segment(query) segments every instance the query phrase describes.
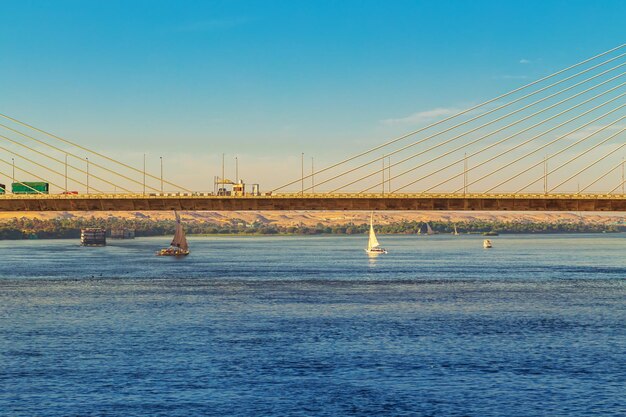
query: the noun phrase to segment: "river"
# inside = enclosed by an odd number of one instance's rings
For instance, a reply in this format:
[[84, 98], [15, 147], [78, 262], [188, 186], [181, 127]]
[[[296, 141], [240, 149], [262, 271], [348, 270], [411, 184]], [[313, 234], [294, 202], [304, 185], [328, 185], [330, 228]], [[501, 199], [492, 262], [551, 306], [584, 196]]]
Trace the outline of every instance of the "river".
[[167, 237], [111, 241], [103, 248], [82, 248], [75, 240], [1, 241], [0, 250], [0, 416], [181, 416], [212, 415], [261, 416], [419, 415], [430, 416], [528, 416], [543, 415], [596, 416], [625, 415], [626, 398], [626, 234], [597, 235], [506, 235], [493, 237], [494, 249], [483, 249], [481, 236], [378, 236], [390, 254], [369, 258], [363, 250], [367, 236], [257, 237], [190, 237], [191, 255], [182, 259], [154, 256], [154, 251], [168, 243]]

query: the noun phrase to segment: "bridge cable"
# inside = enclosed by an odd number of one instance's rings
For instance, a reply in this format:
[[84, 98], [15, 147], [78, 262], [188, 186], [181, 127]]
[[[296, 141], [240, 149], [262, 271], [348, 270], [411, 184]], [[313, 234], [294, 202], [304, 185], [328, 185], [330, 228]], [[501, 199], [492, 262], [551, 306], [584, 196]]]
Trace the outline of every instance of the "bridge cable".
[[[566, 151], [596, 135], [625, 118], [621, 117], [576, 141], [552, 154], [545, 159], [548, 160]], [[544, 163], [544, 159], [522, 170], [493, 186], [482, 193], [483, 194], [487, 194], [495, 189], [512, 180], [518, 178], [522, 175], [530, 171], [536, 167]], [[563, 136], [559, 137], [537, 149], [528, 153], [517, 160], [513, 162], [524, 159], [528, 156], [539, 151], [559, 140], [568, 136]], [[609, 112], [604, 114], [588, 123], [588, 125], [626, 106], [625, 104]], [[526, 188], [543, 178], [543, 176], [524, 187]]]
[[[78, 144], [48, 132], [40, 129], [11, 117], [4, 114], [0, 113], [0, 117], [7, 119], [28, 128], [36, 131], [67, 144], [75, 147], [114, 163], [141, 174], [156, 180], [162, 180], [158, 177], [121, 162], [100, 153], [89, 149]], [[192, 191], [165, 180], [162, 181], [165, 183], [183, 191], [190, 192]], [[130, 178], [123, 176], [123, 175], [96, 165], [97, 166], [110, 172], [116, 173], [118, 175], [127, 179]], [[146, 188], [149, 188], [155, 191], [160, 191], [160, 190], [146, 185]], [[82, 160], [82, 158], [66, 152], [69, 155]], [[133, 181], [143, 185], [143, 183], [132, 180]], [[0, 126], [7, 127], [0, 124]]]
[[[621, 187], [625, 184], [626, 184], [626, 180], [625, 180], [621, 182], [617, 185], [617, 186], [610, 191], [609, 190], [608, 194], [612, 194], [615, 191]], [[623, 195], [622, 193], [621, 195]]]
[[[0, 158], [0, 162], [2, 162], [8, 165], [13, 166], [29, 175], [33, 176], [43, 181], [51, 184], [62, 189], [64, 188], [38, 175], [19, 167], [19, 166]], [[32, 187], [28, 186], [25, 184], [20, 182], [20, 184], [25, 185], [29, 188], [33, 189], [34, 190]]]
[[[626, 146], [626, 142], [620, 145], [613, 150], [603, 156], [590, 164], [589, 164], [551, 189], [547, 192], [551, 192], [575, 177], [608, 157], [619, 150]], [[617, 136], [623, 132], [626, 131], [626, 127], [622, 128], [622, 129], [599, 144], [596, 147], [600, 145]], [[595, 147], [583, 152], [580, 156], [579, 154], [575, 159], [587, 153], [591, 150], [595, 148]], [[568, 161], [566, 164], [570, 162]]]
[[[427, 161], [405, 171], [389, 179], [394, 179], [404, 175], [428, 164], [440, 159], [466, 147], [474, 144], [484, 139], [502, 131], [514, 125], [518, 124], [559, 105], [615, 79], [616, 77], [594, 86], [536, 112], [504, 127], [491, 132], [476, 139], [437, 156]], [[568, 109], [541, 121], [529, 127], [515, 133], [476, 152], [480, 153], [538, 126], [578, 107], [587, 102], [583, 102]], [[400, 190], [416, 183], [427, 177], [426, 175], [420, 178], [394, 190], [392, 193]], [[418, 154], [424, 153], [439, 146], [438, 145]], [[399, 164], [406, 161], [413, 157], [410, 157], [397, 163]], [[600, 95], [607, 93], [615, 89], [611, 89], [604, 92]], [[437, 169], [434, 173], [442, 171], [444, 169]], [[363, 192], [375, 187], [373, 186], [363, 191]], [[442, 141], [442, 144], [447, 143]], [[625, 74], [621, 74], [619, 77]]]
[[[605, 173], [581, 189], [580, 188], [576, 194], [579, 195], [584, 191], [590, 187], [610, 174], [622, 165], [623, 165], [623, 161], [620, 161], [617, 165], [613, 167]], [[613, 190], [612, 191], [607, 194], [611, 194]]]
[[[395, 179], [448, 155], [458, 150], [473, 144], [522, 122], [553, 108], [563, 103], [614, 80], [626, 74], [626, 72], [595, 85], [587, 89], [540, 110], [530, 115], [517, 120], [505, 126], [490, 132], [468, 143], [462, 145], [453, 150], [437, 156], [429, 160], [392, 177], [390, 180]], [[594, 78], [592, 77], [551, 95], [545, 97], [499, 118], [467, 132], [453, 137], [403, 159], [391, 165], [390, 167], [396, 166], [416, 157], [454, 141], [487, 125], [493, 124], [495, 122], [526, 109], [529, 107], [562, 93]], [[373, 172], [339, 188], [351, 185], [364, 179], [382, 172], [379, 170]], [[363, 190], [361, 193], [365, 192], [380, 185], [380, 183]], [[394, 192], [411, 185], [418, 181], [415, 181], [391, 192]], [[546, 119], [533, 127], [543, 123], [551, 119]], [[525, 132], [521, 131], [516, 134]], [[620, 65], [626, 65], [625, 63]]]
[[[529, 143], [534, 140], [547, 134], [569, 123], [582, 117], [603, 106], [612, 102], [625, 95], [626, 93], [622, 94], [607, 101], [599, 105], [565, 121], [510, 148], [477, 164], [472, 165], [472, 168], [464, 171], [462, 173], [456, 174], [422, 191], [425, 193], [465, 174], [472, 170], [484, 165], [504, 155]], [[452, 163], [443, 168], [430, 172], [429, 176], [444, 170], [475, 156], [510, 139], [511, 137], [516, 136], [523, 132], [539, 125], [535, 125], [483, 148]], [[607, 91], [597, 95], [555, 115], [545, 121], [550, 120], [585, 104], [601, 96], [626, 84], [626, 82]], [[583, 128], [579, 127], [568, 133], [569, 134]], [[466, 184], [467, 187], [472, 184]], [[428, 176], [420, 178], [423, 179]], [[462, 189], [454, 191], [457, 192]]]
[[[39, 167], [65, 178], [64, 174], [30, 159], [20, 154], [15, 153], [8, 149], [0, 146], [0, 150], [1, 149], [9, 153], [13, 153], [18, 156], [22, 159], [31, 163]], [[67, 178], [81, 185], [87, 185], [67, 175]], [[95, 189], [97, 188], [89, 187], [100, 193], [102, 193], [102, 191]]]
[[[607, 116], [624, 107], [626, 104], [623, 105], [611, 110], [576, 128], [537, 148], [536, 148], [522, 156], [497, 168], [492, 170], [488, 173], [468, 183], [463, 187], [452, 192], [457, 193], [461, 191], [465, 188], [477, 183], [490, 176], [500, 171], [505, 168], [509, 167], [523, 159], [578, 131]], [[536, 136], [530, 139], [504, 151], [476, 165], [472, 165], [472, 167], [454, 177], [448, 180], [452, 179], [462, 175], [466, 172], [469, 172], [503, 155], [524, 145], [537, 138], [539, 136]], [[572, 121], [588, 114], [626, 95], [626, 93], [622, 93], [622, 94], [607, 101], [565, 122], [560, 125], [566, 124]], [[441, 183], [436, 186], [442, 185]]]
[[[0, 127], [4, 127], [4, 128], [48, 147], [62, 153], [75, 158], [82, 161], [85, 160], [81, 157], [50, 144], [33, 137], [0, 123]], [[118, 172], [114, 171], [103, 166], [93, 161], [89, 161], [90, 166], [94, 166], [104, 170], [105, 171], [111, 173], [127, 180], [143, 186], [143, 183]], [[161, 191], [158, 189], [153, 187], [146, 184], [146, 188], [150, 189], [154, 191]], [[117, 187], [123, 189], [123, 187]]]
[[[612, 139], [616, 136], [624, 130], [622, 130], [615, 134], [611, 135], [598, 143], [594, 145], [557, 167], [547, 172], [547, 175], [554, 173], [575, 160], [595, 149]], [[583, 141], [581, 139], [575, 143], [549, 156], [532, 167], [533, 168], [549, 160], [555, 156], [562, 153], [566, 150]], [[585, 138], [586, 139], [595, 135], [596, 134], [605, 130], [609, 127], [617, 123], [626, 118], [626, 116], [622, 116], [622, 117], [611, 123], [605, 126], [604, 126]], [[515, 192], [516, 194], [520, 192], [546, 177], [543, 175], [516, 191]]]
[[[13, 140], [0, 134], [0, 138], [4, 139], [12, 143], [25, 148], [29, 150], [52, 160], [58, 163], [65, 165], [65, 161], [58, 159], [19, 142]], [[90, 178], [94, 178], [127, 192], [131, 194], [131, 191], [96, 175], [90, 172], [89, 173]], [[84, 174], [88, 174], [87, 172], [81, 168], [75, 166], [68, 163], [66, 167], [71, 168]], [[69, 176], [67, 178], [81, 185], [87, 185]], [[8, 152], [12, 153], [11, 151]]]
[[[387, 169], [398, 165], [432, 150], [445, 145], [453, 141], [504, 119], [512, 115], [520, 112], [530, 107], [599, 77], [626, 65], [626, 62], [604, 71], [566, 88], [527, 105], [474, 128], [459, 134], [454, 137], [413, 155], [409, 157], [390, 165]], [[410, 148], [451, 130], [456, 127], [467, 123], [501, 108], [506, 107], [524, 98], [566, 81], [562, 80], [547, 87], [529, 94], [519, 99], [514, 100], [491, 111], [484, 113], [465, 122], [422, 139], [391, 152], [384, 155], [385, 158]], [[318, 186], [353, 172], [364, 167], [380, 161], [380, 156], [354, 168], [350, 169], [316, 184]], [[333, 193], [341, 189], [375, 175], [379, 174], [383, 171], [380, 169], [337, 188], [328, 193]], [[619, 75], [593, 87], [593, 89], [624, 75], [624, 73]], [[380, 184], [373, 186], [361, 192], [369, 191], [367, 190], [377, 187]], [[580, 75], [580, 73], [568, 78]], [[395, 176], [395, 178], [406, 173]], [[311, 188], [309, 186], [305, 191]]]
[[[341, 161], [319, 170], [303, 178], [307, 179], [314, 175], [322, 173], [385, 147], [419, 133], [446, 122], [501, 99], [516, 93], [580, 66], [601, 57], [623, 48], [626, 44], [621, 45], [582, 61], [518, 88], [469, 108], [421, 128], [386, 142], [382, 144], [345, 159]], [[274, 192], [297, 183], [303, 179], [298, 179], [271, 190]]]
[[[19, 184], [24, 186], [25, 187], [30, 189], [30, 190], [35, 192], [35, 194], [46, 194], [38, 190], [27, 184], [17, 181], [13, 181], [14, 184]], [[8, 177], [12, 177], [2, 171], [0, 171], [0, 175]], [[5, 189], [5, 193], [7, 193], [6, 187]], [[9, 165], [12, 165], [10, 162]]]

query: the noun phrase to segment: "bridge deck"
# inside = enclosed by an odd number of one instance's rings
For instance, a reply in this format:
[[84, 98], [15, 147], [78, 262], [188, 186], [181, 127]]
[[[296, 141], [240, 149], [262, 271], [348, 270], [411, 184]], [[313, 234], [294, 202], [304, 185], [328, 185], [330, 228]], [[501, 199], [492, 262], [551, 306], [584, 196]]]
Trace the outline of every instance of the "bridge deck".
[[8, 194], [0, 196], [0, 211], [155, 211], [174, 210], [201, 211], [253, 211], [266, 210], [270, 211], [303, 210], [381, 210], [412, 211], [416, 210], [433, 211], [441, 210], [460, 211], [626, 211], [626, 195], [608, 194], [488, 194], [394, 194], [390, 195], [372, 194], [281, 194], [269, 196], [251, 196], [239, 197], [233, 196], [181, 195], [101, 194], [67, 195], [14, 195]]

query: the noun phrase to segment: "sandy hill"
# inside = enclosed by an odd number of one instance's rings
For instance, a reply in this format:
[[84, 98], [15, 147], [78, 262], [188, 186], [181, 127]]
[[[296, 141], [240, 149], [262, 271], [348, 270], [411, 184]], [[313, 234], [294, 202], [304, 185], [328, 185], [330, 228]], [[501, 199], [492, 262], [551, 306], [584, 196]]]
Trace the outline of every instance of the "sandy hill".
[[[613, 223], [622, 222], [625, 217], [625, 213], [566, 213], [544, 212], [477, 212], [419, 211], [403, 212], [386, 211], [375, 213], [376, 224], [388, 224], [406, 221], [431, 221], [458, 222], [478, 220], [485, 221], [512, 221], [535, 222], [578, 222], [582, 220], [588, 223]], [[229, 223], [237, 219], [250, 223], [255, 222], [285, 226], [304, 224], [308, 226], [320, 223], [327, 225], [335, 225], [351, 223], [359, 224], [369, 222], [370, 212], [332, 211], [291, 211], [287, 212], [271, 211], [245, 211], [223, 212], [198, 211], [196, 212], [181, 212], [182, 219], [187, 222], [210, 222], [220, 224]], [[107, 218], [157, 220], [173, 220], [173, 213], [168, 211], [147, 211], [143, 212], [0, 212], [0, 223], [16, 218], [30, 218], [49, 219], [64, 218], [68, 219], [91, 218]]]

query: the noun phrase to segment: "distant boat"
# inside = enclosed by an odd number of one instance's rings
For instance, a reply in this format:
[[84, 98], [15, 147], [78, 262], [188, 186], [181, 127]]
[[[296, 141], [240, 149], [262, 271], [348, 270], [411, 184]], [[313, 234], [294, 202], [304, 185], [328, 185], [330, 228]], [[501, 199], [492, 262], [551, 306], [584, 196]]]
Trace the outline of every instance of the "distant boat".
[[459, 234], [457, 230], [456, 225], [452, 226], [454, 227], [454, 232], [452, 234], [456, 236], [460, 235]]
[[176, 223], [176, 227], [174, 236], [172, 241], [169, 247], [160, 250], [155, 254], [158, 256], [186, 256], [190, 253], [188, 244], [185, 235], [181, 221], [180, 217], [175, 210]]
[[426, 224], [427, 230], [426, 234], [429, 235], [434, 235], [435, 233], [431, 227], [428, 222]]
[[489, 231], [487, 232], [483, 232], [482, 235], [485, 236], [497, 236], [499, 235], [498, 232], [494, 231]]
[[388, 254], [387, 250], [381, 247], [378, 241], [374, 231], [373, 224], [373, 213], [372, 211], [370, 222], [370, 229], [369, 234], [368, 247], [364, 250], [369, 254]]
[[493, 247], [492, 244], [491, 240], [487, 239], [486, 238], [483, 242], [483, 247], [486, 248], [491, 248]]

